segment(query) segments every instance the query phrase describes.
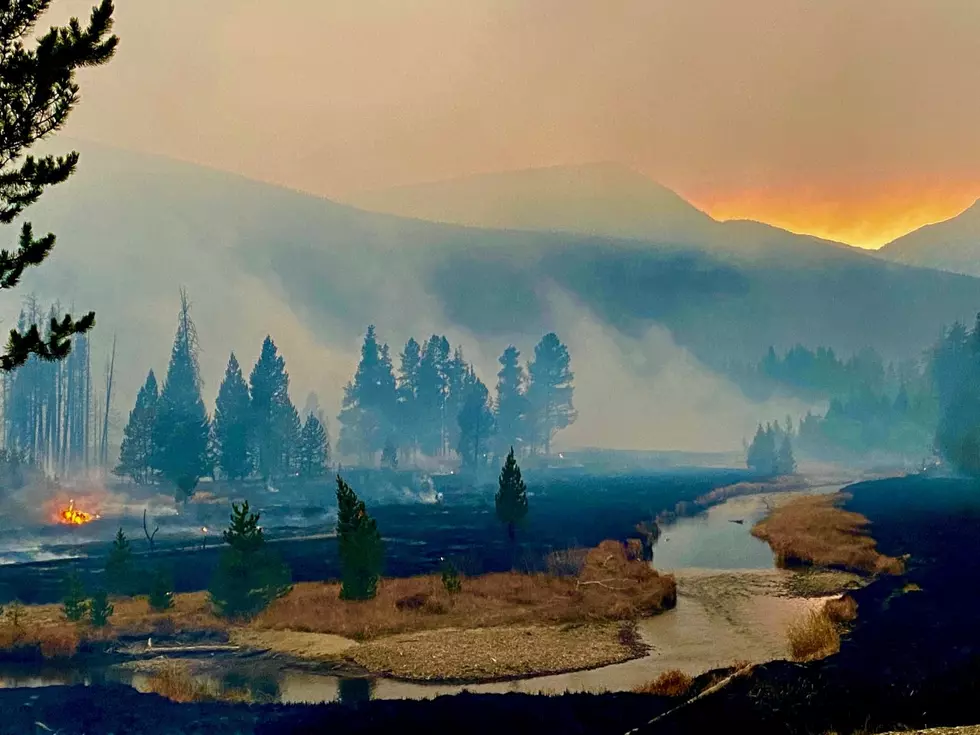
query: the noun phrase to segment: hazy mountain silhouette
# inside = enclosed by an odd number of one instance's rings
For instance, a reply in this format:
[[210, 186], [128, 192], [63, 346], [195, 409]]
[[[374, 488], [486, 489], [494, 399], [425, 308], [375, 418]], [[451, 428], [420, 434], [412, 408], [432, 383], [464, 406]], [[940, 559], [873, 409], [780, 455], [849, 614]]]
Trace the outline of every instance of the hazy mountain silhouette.
[[892, 261], [971, 275], [980, 276], [980, 199], [969, 208], [955, 217], [939, 223], [925, 226], [891, 242], [878, 251], [879, 255]]
[[719, 222], [666, 187], [625, 166], [614, 163], [592, 163], [476, 175], [455, 179], [358, 193], [342, 198], [345, 202], [367, 210], [433, 221], [485, 228], [577, 233], [592, 236], [605, 236], [663, 244], [691, 246], [744, 259], [761, 257], [770, 258], [827, 257], [827, 245], [842, 251], [854, 250], [846, 245], [795, 234], [751, 220]]
[[[618, 239], [603, 235], [476, 229], [370, 213], [290, 190], [175, 161], [82, 144], [80, 172], [28, 211], [37, 229], [53, 229], [60, 241], [49, 261], [27, 274], [20, 290], [98, 312], [97, 336], [103, 343], [119, 330], [121, 404], [127, 406], [150, 366], [163, 371], [171, 348], [179, 285], [188, 287], [203, 349], [201, 360], [210, 400], [231, 349], [245, 366], [255, 359], [264, 335], [272, 334], [289, 361], [290, 373], [304, 385], [341, 385], [349, 376], [361, 334], [370, 322], [397, 348], [407, 337], [446, 332], [492, 359], [511, 340], [525, 345], [565, 321], [552, 296], [556, 291], [592, 314], [613, 334], [640, 336], [656, 324], [670, 329], [677, 342], [710, 363], [732, 358], [758, 359], [769, 345], [829, 345], [847, 353], [871, 345], [887, 356], [916, 355], [954, 318], [970, 319], [980, 306], [980, 280], [899, 265], [753, 223], [716, 223], [661, 189], [650, 189], [672, 212], [663, 222], [672, 231], [716, 230], [731, 234], [723, 245]], [[734, 252], [732, 242], [752, 243], [747, 258]], [[17, 316], [13, 298], [4, 307], [7, 320]]]

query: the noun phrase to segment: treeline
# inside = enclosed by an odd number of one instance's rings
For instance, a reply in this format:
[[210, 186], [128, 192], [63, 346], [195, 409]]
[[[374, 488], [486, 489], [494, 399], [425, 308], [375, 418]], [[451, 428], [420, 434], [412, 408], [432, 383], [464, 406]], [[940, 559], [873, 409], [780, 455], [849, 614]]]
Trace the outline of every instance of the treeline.
[[[101, 381], [93, 376], [90, 342], [85, 334], [73, 338], [71, 352], [65, 360], [45, 361], [33, 355], [17, 370], [3, 373], [3, 454], [0, 458], [4, 474], [4, 486], [18, 483], [11, 478], [20, 476], [20, 467], [27, 466], [53, 474], [66, 474], [95, 466], [103, 467], [109, 464], [109, 437], [115, 344]], [[34, 296], [27, 298], [18, 318], [18, 329], [23, 331], [33, 324], [45, 325], [41, 332], [43, 338], [49, 338], [52, 323], [63, 311], [58, 303], [45, 310]]]
[[785, 429], [778, 421], [767, 423], [765, 427], [759, 423], [755, 436], [746, 451], [746, 463], [749, 469], [765, 477], [774, 477], [794, 474], [797, 466], [792, 447], [793, 430], [791, 421], [787, 418]]
[[259, 477], [268, 482], [286, 477], [317, 478], [326, 474], [329, 457], [329, 441], [323, 421], [312, 406], [302, 420], [289, 395], [289, 378], [284, 361], [270, 336], [264, 340], [260, 355], [246, 382], [236, 357], [232, 352], [217, 397], [213, 419], [207, 414], [201, 393], [198, 340], [186, 293], [182, 292], [178, 325], [164, 384], [160, 388], [153, 370], [149, 372], [125, 427], [116, 474], [143, 485], [163, 480], [175, 485], [182, 500], [192, 494], [202, 476], [240, 480]]
[[535, 347], [533, 359], [522, 366], [519, 349], [509, 345], [500, 357], [494, 396], [465, 359], [461, 347], [452, 348], [445, 336], [433, 335], [423, 343], [410, 338], [399, 356], [397, 376], [388, 344], [380, 343], [372, 325], [365, 335], [355, 375], [345, 388], [338, 448], [344, 456], [357, 456], [363, 464], [397, 465], [399, 457], [410, 462], [420, 455], [444, 458], [456, 455], [467, 468], [486, 465], [493, 457], [504, 457], [512, 446], [518, 456], [549, 454], [555, 434], [575, 422], [577, 416], [573, 403], [573, 376], [568, 349], [553, 332], [545, 335]]
[[933, 349], [931, 370], [938, 402], [938, 416], [935, 445], [939, 454], [957, 470], [973, 476], [980, 476], [980, 314], [972, 332], [960, 323], [954, 323], [943, 335]]
[[813, 349], [797, 344], [780, 356], [771, 345], [766, 355], [755, 364], [729, 362], [724, 369], [748, 396], [758, 400], [769, 398], [780, 388], [802, 397], [817, 398], [843, 397], [866, 392], [894, 395], [898, 388], [919, 372], [919, 366], [915, 360], [886, 363], [874, 349], [866, 348], [847, 358], [840, 356], [831, 348], [821, 346]]

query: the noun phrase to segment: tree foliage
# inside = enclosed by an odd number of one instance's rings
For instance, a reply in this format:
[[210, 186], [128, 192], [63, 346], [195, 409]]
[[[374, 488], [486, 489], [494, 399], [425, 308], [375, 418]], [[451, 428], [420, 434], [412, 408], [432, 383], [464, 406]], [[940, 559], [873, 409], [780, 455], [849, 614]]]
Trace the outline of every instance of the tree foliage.
[[249, 390], [236, 357], [232, 352], [217, 396], [213, 423], [217, 463], [222, 473], [230, 479], [242, 479], [250, 475], [251, 467], [249, 445], [251, 410], [251, 402]]
[[131, 478], [136, 483], [142, 485], [148, 484], [152, 478], [151, 472], [154, 459], [154, 433], [159, 396], [157, 381], [151, 369], [137, 396], [136, 402], [125, 427], [121, 445], [119, 462], [114, 471], [115, 474]]
[[[64, 27], [52, 27], [29, 47], [27, 39], [51, 4], [51, 0], [10, 0], [0, 4], [0, 224], [11, 224], [50, 187], [64, 182], [75, 172], [80, 155], [34, 157], [26, 154], [34, 145], [62, 128], [79, 99], [76, 70], [103, 65], [111, 59], [119, 41], [112, 33], [114, 7], [111, 0], [104, 0], [93, 10], [86, 26], [74, 18]], [[76, 320], [70, 315], [50, 317], [46, 331], [35, 322], [10, 331], [5, 352], [0, 357], [0, 370], [11, 371], [21, 366], [33, 355], [48, 362], [65, 358], [71, 350], [73, 336], [88, 332], [94, 325], [95, 315], [91, 312]], [[0, 291], [16, 287], [27, 267], [37, 266], [47, 258], [56, 243], [53, 233], [37, 237], [28, 221], [21, 226], [17, 248], [0, 250]]]
[[289, 379], [284, 360], [271, 337], [267, 336], [264, 340], [259, 358], [250, 374], [251, 404], [254, 463], [262, 477], [267, 480], [287, 476], [292, 473], [293, 453], [299, 441], [300, 427], [298, 413], [289, 396]]
[[341, 600], [367, 600], [375, 597], [383, 563], [383, 543], [375, 520], [368, 515], [364, 502], [359, 499], [351, 487], [338, 474], [337, 481], [337, 502], [338, 506], [337, 533], [342, 573]]
[[514, 454], [513, 447], [507, 456], [499, 477], [498, 490], [495, 496], [495, 506], [498, 519], [506, 525], [509, 539], [514, 540], [516, 533], [516, 528], [525, 518], [528, 512], [528, 502], [526, 486], [522, 478], [521, 471]]
[[94, 594], [89, 604], [88, 610], [90, 621], [93, 627], [100, 628], [107, 626], [110, 618], [114, 612], [114, 607], [109, 600], [107, 590], [99, 588]]
[[173, 606], [174, 592], [174, 585], [172, 575], [167, 569], [162, 566], [158, 566], [152, 571], [148, 599], [148, 603], [151, 609], [156, 612], [162, 612], [169, 609]]
[[65, 579], [64, 584], [65, 591], [62, 603], [62, 611], [66, 619], [71, 622], [78, 622], [84, 618], [88, 609], [88, 603], [81, 580], [76, 571], [72, 570]]
[[260, 514], [251, 512], [247, 500], [240, 505], [233, 504], [229, 527], [223, 533], [223, 539], [227, 547], [223, 551], [209, 590], [210, 600], [219, 614], [231, 619], [248, 619], [264, 609], [274, 600], [286, 594], [290, 588], [290, 571], [266, 546], [262, 529], [259, 524]]
[[555, 333], [549, 333], [543, 337], [535, 348], [533, 360], [528, 367], [529, 383], [527, 393], [530, 411], [532, 434], [537, 448], [542, 449], [546, 455], [550, 454], [552, 440], [557, 432], [571, 425], [578, 418], [573, 403], [573, 374], [570, 367], [570, 358], [568, 350]]
[[488, 389], [471, 371], [466, 381], [465, 396], [457, 418], [459, 433], [457, 449], [464, 465], [475, 469], [485, 466], [491, 449], [491, 439], [495, 430], [495, 420]]
[[176, 486], [176, 495], [179, 500], [186, 500], [193, 492], [200, 478], [210, 473], [209, 460], [210, 424], [201, 395], [201, 381], [198, 360], [198, 345], [196, 329], [190, 317], [190, 305], [186, 292], [182, 290], [178, 324], [166, 378], [158, 403], [154, 433], [154, 467], [163, 477]]
[[501, 367], [497, 374], [496, 403], [497, 454], [502, 457], [509, 447], [515, 447], [518, 455], [522, 454], [527, 438], [526, 434], [528, 414], [528, 403], [526, 394], [527, 384], [527, 375], [520, 361], [520, 351], [512, 345], [506, 348], [498, 360]]
[[329, 460], [329, 441], [325, 430], [320, 421], [314, 414], [310, 413], [307, 417], [301, 433], [298, 457], [298, 470], [300, 478], [311, 479], [323, 477], [326, 473]]
[[121, 594], [130, 595], [134, 592], [135, 580], [131, 545], [122, 528], [119, 529], [110, 550], [106, 563], [105, 571], [108, 590]]

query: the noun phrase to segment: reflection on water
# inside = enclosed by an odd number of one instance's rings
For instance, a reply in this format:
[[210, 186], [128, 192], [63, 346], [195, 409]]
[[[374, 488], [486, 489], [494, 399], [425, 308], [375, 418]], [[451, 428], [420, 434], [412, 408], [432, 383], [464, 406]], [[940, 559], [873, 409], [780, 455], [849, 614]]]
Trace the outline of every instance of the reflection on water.
[[653, 565], [659, 572], [693, 568], [708, 569], [774, 569], [774, 557], [768, 544], [752, 536], [751, 529], [767, 512], [766, 506], [754, 498], [737, 498], [712, 508], [695, 517], [681, 519], [664, 529], [654, 549]]

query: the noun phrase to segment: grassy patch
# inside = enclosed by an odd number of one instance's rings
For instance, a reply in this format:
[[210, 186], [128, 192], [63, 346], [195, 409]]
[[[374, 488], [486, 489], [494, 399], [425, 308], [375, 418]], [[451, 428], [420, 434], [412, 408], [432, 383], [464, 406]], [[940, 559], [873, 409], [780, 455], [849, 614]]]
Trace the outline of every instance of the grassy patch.
[[248, 690], [224, 689], [211, 680], [195, 677], [184, 662], [171, 660], [163, 663], [148, 677], [147, 686], [150, 690], [173, 701], [182, 703], [218, 701], [235, 702], [251, 702]]
[[788, 591], [795, 597], [811, 598], [816, 597], [824, 597], [863, 587], [866, 583], [866, 579], [859, 575], [849, 572], [811, 568], [803, 569], [789, 577], [787, 581]]
[[808, 612], [803, 618], [791, 624], [788, 630], [787, 634], [793, 659], [797, 661], [809, 661], [824, 658], [837, 652], [840, 647], [840, 632], [837, 624], [832, 621], [824, 610]]
[[679, 697], [687, 694], [693, 684], [693, 678], [679, 670], [674, 669], [663, 673], [655, 679], [632, 690], [636, 693], [673, 697]]
[[813, 566], [839, 568], [867, 574], [901, 574], [905, 569], [901, 560], [883, 555], [876, 550], [874, 540], [865, 532], [868, 521], [865, 517], [838, 507], [847, 497], [840, 493], [830, 495], [802, 496], [775, 508], [769, 516], [757, 524], [752, 530], [753, 535], [768, 542], [776, 555], [777, 564], [782, 567]]
[[645, 562], [628, 557], [625, 545], [608, 540], [587, 553], [580, 572], [576, 577], [542, 574], [502, 573], [463, 579], [462, 590], [451, 600], [438, 575], [381, 580], [376, 599], [362, 602], [340, 601], [338, 583], [297, 583], [288, 595], [274, 603], [252, 623], [252, 628], [329, 633], [359, 640], [370, 640], [380, 636], [445, 628], [471, 629], [518, 625], [537, 625], [630, 620], [675, 606], [676, 586], [673, 576], [656, 574]]

